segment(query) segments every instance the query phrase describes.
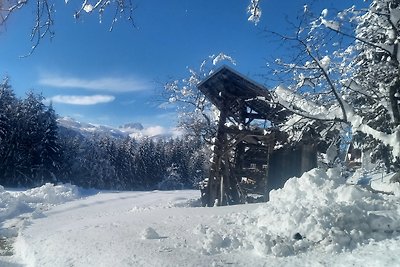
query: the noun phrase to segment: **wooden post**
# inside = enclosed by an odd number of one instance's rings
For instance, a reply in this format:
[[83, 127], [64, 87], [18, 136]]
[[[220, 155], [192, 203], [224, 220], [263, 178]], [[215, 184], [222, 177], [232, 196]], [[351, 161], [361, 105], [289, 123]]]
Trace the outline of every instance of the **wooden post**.
[[269, 140], [267, 145], [268, 149], [267, 152], [266, 165], [267, 165], [264, 171], [265, 178], [264, 179], [263, 183], [264, 196], [264, 200], [265, 202], [269, 201], [269, 188], [268, 181], [270, 177], [269, 176], [270, 160], [270, 156], [273, 150], [273, 146], [274, 142], [271, 143]]
[[224, 153], [224, 149], [226, 140], [226, 130], [225, 132], [226, 114], [225, 109], [220, 110], [220, 114], [216, 136], [214, 144], [214, 149], [213, 162], [211, 167], [209, 180], [208, 185], [208, 206], [214, 206], [216, 200], [218, 201], [217, 205], [221, 205], [221, 202], [224, 191], [221, 185], [223, 184], [222, 177], [222, 157]]

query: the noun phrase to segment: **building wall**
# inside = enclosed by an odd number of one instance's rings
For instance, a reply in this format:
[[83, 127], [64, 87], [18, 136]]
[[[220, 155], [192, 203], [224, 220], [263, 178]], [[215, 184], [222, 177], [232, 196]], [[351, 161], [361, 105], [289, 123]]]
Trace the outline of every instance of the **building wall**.
[[270, 158], [269, 167], [269, 173], [267, 183], [267, 190], [282, 188], [288, 179], [295, 176], [299, 177], [305, 172], [317, 166], [317, 154], [314, 146], [310, 145], [298, 145], [300, 146], [286, 148], [282, 148], [273, 152]]

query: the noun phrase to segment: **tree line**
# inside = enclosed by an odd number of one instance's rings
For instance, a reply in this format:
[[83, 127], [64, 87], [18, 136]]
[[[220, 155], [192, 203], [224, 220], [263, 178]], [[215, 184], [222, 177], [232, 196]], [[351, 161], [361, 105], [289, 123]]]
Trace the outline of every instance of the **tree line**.
[[43, 103], [44, 98], [39, 94], [30, 91], [24, 99], [17, 98], [8, 82], [4, 81], [0, 86], [0, 185], [14, 187], [29, 187], [42, 185], [47, 182], [56, 183], [69, 183], [88, 188], [126, 190], [143, 189], [174, 189], [191, 188], [203, 178], [207, 163], [203, 144], [197, 139], [184, 137], [166, 140], [162, 139], [157, 140], [146, 138], [138, 140], [128, 137], [121, 139], [94, 135], [89, 137], [58, 125], [56, 113], [51, 104], [48, 106]]

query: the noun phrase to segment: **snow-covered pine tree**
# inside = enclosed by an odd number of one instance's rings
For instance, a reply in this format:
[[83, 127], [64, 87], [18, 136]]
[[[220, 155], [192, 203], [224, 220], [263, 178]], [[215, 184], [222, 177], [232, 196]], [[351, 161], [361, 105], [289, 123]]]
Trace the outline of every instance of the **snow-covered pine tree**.
[[135, 162], [135, 166], [137, 181], [138, 182], [137, 186], [148, 189], [154, 187], [161, 181], [163, 176], [164, 176], [165, 170], [159, 168], [159, 162], [160, 158], [156, 148], [156, 144], [154, 140], [150, 138], [144, 138], [140, 143], [136, 154], [134, 158]]
[[188, 148], [186, 152], [187, 162], [186, 162], [188, 170], [188, 176], [185, 181], [185, 185], [190, 188], [193, 187], [198, 187], [200, 182], [204, 180], [204, 177], [207, 177], [208, 175], [210, 161], [208, 156], [209, 152], [207, 147], [198, 138], [194, 138], [186, 137]]
[[82, 181], [80, 181], [80, 176], [78, 176], [80, 164], [80, 152], [81, 136], [69, 135], [63, 131], [59, 131], [59, 137], [60, 153], [61, 151], [60, 158], [60, 164], [59, 169], [57, 173], [57, 176], [60, 181], [64, 183], [70, 183], [76, 185], [83, 185]]
[[43, 127], [41, 127], [44, 131], [41, 142], [43, 149], [41, 152], [40, 158], [42, 162], [38, 175], [44, 180], [40, 183], [49, 182], [57, 183], [57, 173], [60, 168], [61, 164], [61, 153], [59, 140], [58, 133], [58, 128], [56, 114], [51, 103], [45, 110], [42, 114], [42, 119]]
[[160, 190], [176, 190], [183, 189], [184, 185], [181, 181], [182, 179], [178, 171], [176, 164], [172, 164], [171, 166], [166, 169], [166, 172], [164, 178], [157, 184], [157, 188]]
[[110, 153], [108, 145], [110, 144], [108, 137], [102, 138], [96, 137], [91, 143], [91, 149], [90, 153], [85, 153], [85, 160], [92, 166], [88, 168], [92, 182], [96, 184], [95, 188], [108, 189], [118, 189], [114, 187], [117, 184], [113, 181], [116, 177], [116, 172], [115, 168], [112, 163], [112, 158], [114, 155]]
[[21, 175], [19, 179], [22, 185], [29, 186], [42, 184], [45, 180], [44, 173], [45, 168], [42, 156], [45, 152], [44, 143], [46, 132], [45, 106], [42, 102], [44, 98], [40, 95], [36, 94], [32, 91], [27, 93], [26, 97], [22, 102], [18, 125], [18, 129], [20, 137], [18, 141], [20, 144], [17, 151], [19, 155], [19, 170]]
[[130, 182], [132, 179], [133, 172], [131, 170], [131, 166], [132, 158], [129, 153], [127, 149], [127, 144], [129, 144], [129, 136], [123, 140], [113, 140], [114, 144], [114, 151], [115, 155], [111, 158], [112, 160], [112, 165], [114, 166], [116, 174], [116, 178], [115, 182], [116, 184], [116, 188], [125, 189], [129, 189], [131, 186]]
[[129, 137], [125, 139], [122, 143], [122, 148], [124, 156], [124, 164], [125, 168], [124, 173], [124, 178], [126, 182], [128, 191], [129, 190], [136, 189], [137, 187], [137, 182], [135, 160], [135, 154], [137, 153], [138, 147], [139, 145], [137, 140]]
[[[177, 174], [175, 179], [187, 179], [189, 175], [188, 170], [189, 161], [188, 158], [190, 157], [189, 152], [188, 154], [189, 150], [187, 144], [183, 138], [182, 139], [178, 139], [174, 140], [174, 142], [170, 152], [170, 156], [171, 164], [170, 166], [173, 166], [173, 171]], [[178, 181], [182, 184], [183, 185], [182, 181]]]
[[5, 185], [12, 185], [12, 178], [15, 168], [16, 163], [15, 152], [16, 143], [17, 139], [15, 135], [17, 134], [16, 122], [16, 118], [17, 106], [20, 104], [7, 80], [6, 78], [0, 85], [0, 184]]

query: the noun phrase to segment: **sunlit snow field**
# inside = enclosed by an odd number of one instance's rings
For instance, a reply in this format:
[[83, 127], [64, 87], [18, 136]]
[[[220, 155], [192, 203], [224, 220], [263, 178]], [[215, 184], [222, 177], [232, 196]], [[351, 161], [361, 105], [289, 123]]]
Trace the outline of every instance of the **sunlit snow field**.
[[[316, 169], [305, 174], [300, 178], [291, 178], [283, 189], [271, 192], [269, 203], [207, 208], [201, 207], [199, 202], [200, 192], [191, 190], [178, 191], [123, 192], [86, 190], [70, 185], [45, 185], [41, 187], [24, 191], [0, 189], [0, 255], [0, 266], [298, 266], [400, 266], [400, 239], [400, 204], [399, 183], [389, 184], [390, 175], [377, 174], [352, 177], [346, 184], [335, 170], [322, 171]], [[356, 185], [361, 181], [367, 180], [367, 185]]]

